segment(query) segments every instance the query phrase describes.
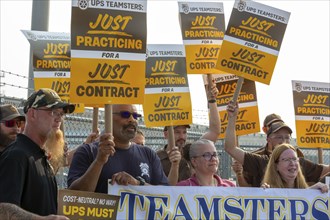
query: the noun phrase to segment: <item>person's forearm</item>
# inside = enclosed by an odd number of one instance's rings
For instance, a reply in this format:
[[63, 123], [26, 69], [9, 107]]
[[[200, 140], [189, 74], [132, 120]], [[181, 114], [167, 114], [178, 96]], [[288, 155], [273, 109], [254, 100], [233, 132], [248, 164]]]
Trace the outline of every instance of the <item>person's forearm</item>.
[[248, 183], [244, 177], [243, 173], [242, 172], [238, 172], [237, 174], [236, 172], [236, 177], [238, 185], [238, 186], [243, 187], [251, 187], [251, 184]]
[[235, 128], [236, 122], [236, 116], [231, 116], [233, 117], [228, 117], [228, 121], [227, 126], [225, 137], [224, 146], [225, 151], [231, 155], [232, 155], [231, 152], [237, 145], [236, 140], [236, 132]]
[[86, 191], [95, 192], [96, 186], [103, 167], [103, 164], [100, 163], [95, 160], [93, 162], [87, 170], [84, 175], [72, 182], [72, 183], [69, 188], [70, 189], [75, 190], [79, 190]]
[[235, 127], [236, 125], [236, 116], [232, 116], [232, 117], [229, 116], [226, 132], [225, 136], [224, 147], [225, 151], [233, 158], [239, 162], [239, 163], [244, 164], [245, 151], [240, 148], [237, 146], [236, 133]]
[[214, 103], [209, 103], [210, 116], [209, 119], [209, 131], [202, 136], [203, 139], [207, 139], [211, 141], [216, 142], [221, 132], [221, 127], [220, 116], [218, 111], [216, 102]]
[[177, 164], [172, 164], [170, 169], [168, 177], [168, 181], [170, 186], [174, 186], [178, 183], [179, 175], [179, 163]]
[[42, 217], [38, 215], [27, 211], [14, 204], [8, 203], [0, 203], [0, 219], [3, 220], [36, 220], [43, 219]]

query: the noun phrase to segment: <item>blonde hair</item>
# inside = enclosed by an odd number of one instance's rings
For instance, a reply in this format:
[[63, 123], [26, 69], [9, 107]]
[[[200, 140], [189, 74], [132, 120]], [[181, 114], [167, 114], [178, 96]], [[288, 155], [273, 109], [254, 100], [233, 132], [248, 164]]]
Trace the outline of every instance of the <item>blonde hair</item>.
[[[285, 150], [290, 149], [294, 151], [297, 154], [296, 150], [292, 145], [284, 143], [276, 147], [273, 151], [267, 166], [264, 177], [262, 183], [262, 184], [265, 183], [269, 184], [271, 188], [287, 188], [287, 184], [286, 183], [282, 178], [280, 174], [277, 170], [277, 165], [280, 156]], [[295, 178], [294, 188], [298, 188], [303, 189], [308, 187], [304, 176], [301, 170], [300, 164], [298, 162], [298, 171], [296, 179]]]

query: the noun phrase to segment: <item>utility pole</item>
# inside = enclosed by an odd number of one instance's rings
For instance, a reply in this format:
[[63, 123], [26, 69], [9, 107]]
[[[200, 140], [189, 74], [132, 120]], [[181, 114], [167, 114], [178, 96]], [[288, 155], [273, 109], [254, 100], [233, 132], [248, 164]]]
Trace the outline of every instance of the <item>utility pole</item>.
[[[48, 0], [33, 0], [32, 7], [32, 9], [31, 30], [40, 31], [48, 31], [49, 19], [49, 7], [50, 1]], [[29, 97], [34, 90], [34, 82], [33, 77], [34, 79], [33, 70], [33, 51], [31, 48], [31, 44], [30, 47], [30, 56], [29, 69], [28, 90], [28, 95]]]

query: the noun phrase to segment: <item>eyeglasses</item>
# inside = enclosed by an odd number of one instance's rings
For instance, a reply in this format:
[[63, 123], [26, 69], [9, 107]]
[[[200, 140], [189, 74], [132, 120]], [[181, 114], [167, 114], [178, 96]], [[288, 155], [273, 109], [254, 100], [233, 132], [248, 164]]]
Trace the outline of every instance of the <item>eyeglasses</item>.
[[270, 138], [275, 139], [279, 141], [290, 141], [291, 140], [291, 136], [288, 135], [286, 136], [277, 135]]
[[141, 118], [141, 114], [139, 114], [135, 112], [132, 113], [128, 111], [122, 111], [118, 112], [114, 112], [113, 114], [118, 114], [123, 118], [127, 119], [131, 117], [131, 114], [136, 121], [140, 116]]
[[198, 156], [193, 156], [196, 157], [203, 157], [205, 160], [210, 161], [212, 158], [212, 157], [217, 158], [218, 158], [219, 154], [216, 152], [210, 153], [212, 152], [207, 152], [203, 154]]
[[57, 110], [49, 109], [37, 109], [36, 107], [36, 110], [41, 110], [51, 112], [51, 116], [54, 118], [62, 118], [60, 119], [64, 118], [65, 114], [66, 113], [55, 111]]
[[18, 127], [20, 127], [20, 121], [13, 119], [11, 120], [7, 120], [1, 121], [2, 124], [3, 122], [5, 126], [9, 128], [11, 128], [15, 126], [16, 125]]
[[282, 158], [280, 161], [284, 162], [289, 164], [291, 162], [295, 163], [299, 162], [299, 158], [295, 157], [291, 158]]

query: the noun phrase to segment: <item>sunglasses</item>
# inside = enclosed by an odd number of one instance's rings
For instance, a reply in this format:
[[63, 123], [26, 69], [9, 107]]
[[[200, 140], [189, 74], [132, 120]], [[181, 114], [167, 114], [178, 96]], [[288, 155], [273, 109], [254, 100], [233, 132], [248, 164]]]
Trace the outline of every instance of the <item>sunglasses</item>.
[[3, 122], [5, 126], [9, 128], [11, 128], [15, 126], [16, 125], [18, 127], [20, 127], [20, 121], [18, 121], [14, 119], [11, 120], [1, 121], [2, 124]]
[[141, 114], [139, 114], [135, 112], [132, 113], [128, 111], [121, 111], [119, 112], [115, 112], [112, 114], [117, 114], [121, 116], [123, 118], [127, 119], [131, 117], [131, 114], [136, 121], [140, 116], [141, 118]]

